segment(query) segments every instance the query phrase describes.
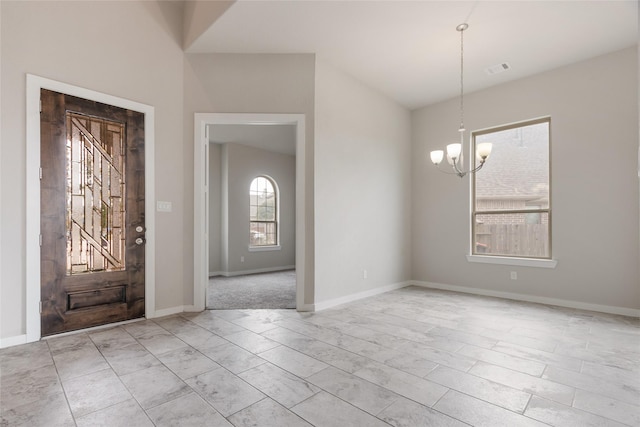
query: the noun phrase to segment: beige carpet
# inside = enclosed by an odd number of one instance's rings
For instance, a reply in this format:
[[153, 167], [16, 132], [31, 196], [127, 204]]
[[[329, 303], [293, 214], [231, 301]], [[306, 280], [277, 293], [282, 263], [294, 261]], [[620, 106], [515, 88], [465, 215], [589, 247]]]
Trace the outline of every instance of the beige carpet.
[[296, 309], [296, 278], [295, 269], [286, 271], [229, 277], [217, 276], [209, 279], [207, 297], [207, 309]]

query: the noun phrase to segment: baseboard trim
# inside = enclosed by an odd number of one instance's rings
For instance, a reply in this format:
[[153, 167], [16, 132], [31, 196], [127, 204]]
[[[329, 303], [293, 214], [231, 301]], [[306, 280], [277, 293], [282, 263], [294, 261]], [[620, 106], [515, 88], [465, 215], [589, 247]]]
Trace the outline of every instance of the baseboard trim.
[[301, 312], [312, 312], [316, 311], [315, 306], [315, 304], [302, 304], [301, 306], [297, 306], [296, 309], [296, 311]]
[[290, 265], [286, 266], [271, 267], [256, 269], [239, 271], [227, 272], [223, 271], [211, 272], [209, 273], [209, 277], [218, 276], [231, 277], [252, 274], [273, 272], [291, 270], [295, 270], [296, 266], [294, 265]]
[[199, 312], [203, 311], [196, 308], [195, 305], [186, 305], [184, 306], [183, 307], [183, 312]]
[[3, 338], [0, 339], [0, 348], [3, 348], [10, 347], [27, 343], [27, 335], [25, 334], [23, 335], [19, 335], [11, 337]]
[[317, 303], [314, 304], [313, 311], [321, 311], [340, 305], [373, 296], [409, 286], [413, 283], [408, 281], [384, 286], [353, 294]]
[[161, 317], [168, 316], [184, 312], [185, 310], [184, 306], [180, 305], [182, 306], [178, 306], [157, 310], [155, 310], [154, 316], [151, 318], [156, 318]]
[[483, 289], [421, 281], [412, 281], [411, 284], [417, 286], [435, 289], [445, 290], [486, 296], [536, 303], [590, 311], [634, 317], [640, 317], [640, 310], [630, 308], [604, 305], [581, 302], [554, 298], [535, 296], [523, 294], [489, 290]]

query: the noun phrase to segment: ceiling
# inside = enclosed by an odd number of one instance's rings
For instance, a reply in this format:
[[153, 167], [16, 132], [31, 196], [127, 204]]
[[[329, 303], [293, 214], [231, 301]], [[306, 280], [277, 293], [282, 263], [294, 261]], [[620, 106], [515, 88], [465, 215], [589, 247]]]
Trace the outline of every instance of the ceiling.
[[[634, 45], [638, 40], [638, 5], [635, 0], [613, 1], [402, 1], [398, 0], [376, 1], [310, 1], [238, 0], [187, 49], [190, 53], [315, 53], [317, 58], [345, 71], [412, 110], [457, 96], [460, 90], [460, 34], [454, 27], [466, 21], [470, 28], [464, 32], [465, 93], [507, 82]], [[507, 61], [511, 70], [489, 76], [484, 69]]]
[[294, 125], [258, 124], [230, 125], [220, 124], [210, 125], [209, 132], [209, 142], [218, 144], [235, 143], [265, 150], [294, 156], [296, 148], [296, 129]]

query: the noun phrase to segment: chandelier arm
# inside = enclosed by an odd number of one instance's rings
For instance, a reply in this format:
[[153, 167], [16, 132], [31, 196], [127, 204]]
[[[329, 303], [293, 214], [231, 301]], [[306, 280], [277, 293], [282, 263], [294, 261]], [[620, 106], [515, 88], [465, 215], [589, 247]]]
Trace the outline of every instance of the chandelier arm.
[[436, 165], [437, 170], [442, 173], [451, 175], [455, 175], [460, 176], [460, 172], [458, 172], [454, 170], [454, 172], [450, 172], [441, 168], [439, 163], [438, 165]]

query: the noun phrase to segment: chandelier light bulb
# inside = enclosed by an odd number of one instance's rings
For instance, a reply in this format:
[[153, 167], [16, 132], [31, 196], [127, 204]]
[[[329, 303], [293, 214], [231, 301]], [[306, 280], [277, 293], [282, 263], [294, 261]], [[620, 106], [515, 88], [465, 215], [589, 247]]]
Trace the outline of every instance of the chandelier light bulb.
[[443, 160], [444, 154], [443, 150], [436, 150], [431, 152], [430, 154], [431, 160], [434, 164], [434, 165], [438, 165]]
[[458, 158], [460, 154], [461, 150], [461, 144], [457, 143], [453, 143], [455, 144], [451, 144], [447, 145], [447, 155], [454, 160]]
[[483, 143], [478, 144], [477, 149], [477, 153], [478, 157], [484, 161], [490, 155], [492, 148], [492, 144], [487, 142]]

